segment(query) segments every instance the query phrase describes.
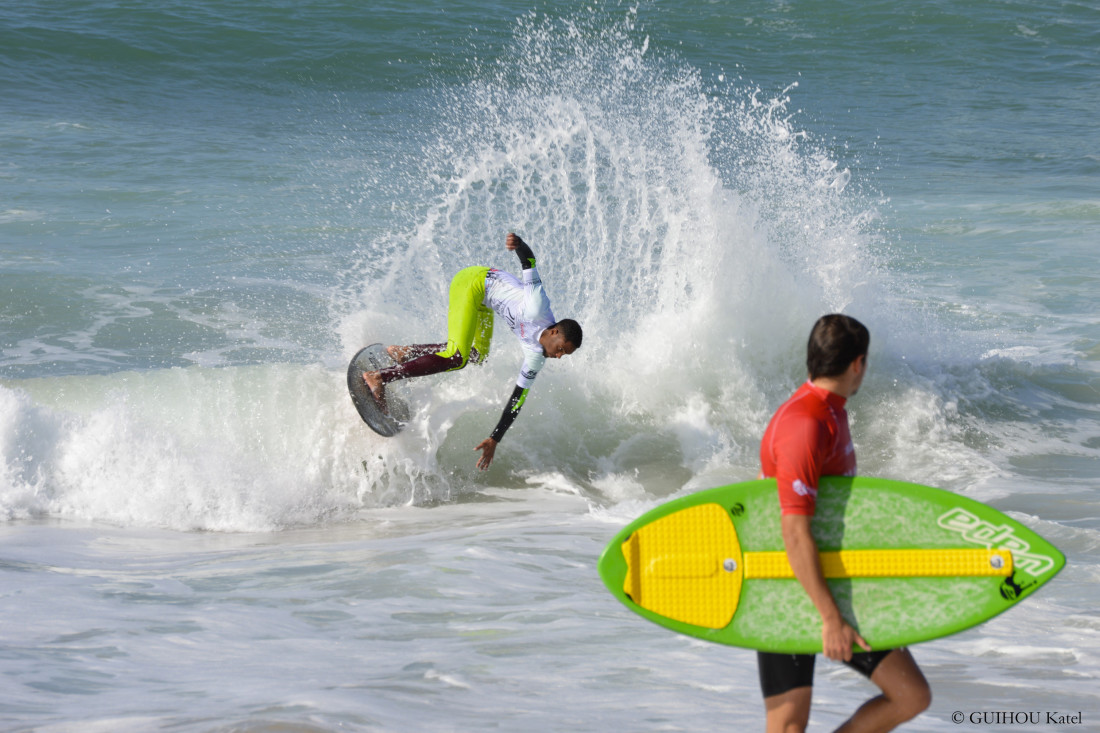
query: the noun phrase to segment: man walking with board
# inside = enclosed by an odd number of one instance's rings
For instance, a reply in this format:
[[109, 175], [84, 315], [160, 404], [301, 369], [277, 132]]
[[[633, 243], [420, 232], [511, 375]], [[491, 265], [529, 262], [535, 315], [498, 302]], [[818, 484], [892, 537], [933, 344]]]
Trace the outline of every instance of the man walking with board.
[[486, 470], [492, 462], [497, 444], [514, 421], [525, 401], [533, 381], [547, 359], [572, 354], [582, 343], [582, 330], [578, 323], [570, 319], [555, 320], [539, 276], [533, 251], [517, 234], [508, 233], [504, 246], [518, 255], [522, 269], [522, 281], [503, 271], [493, 268], [476, 266], [463, 269], [452, 278], [449, 294], [447, 343], [388, 347], [387, 351], [397, 364], [375, 371], [364, 371], [363, 378], [380, 407], [386, 410], [385, 385], [394, 381], [461, 369], [470, 361], [480, 363], [488, 356], [492, 334], [494, 313], [502, 317], [519, 341], [525, 356], [515, 387], [494, 431], [474, 448], [482, 453], [476, 465]]
[[[820, 318], [812, 329], [807, 349], [808, 380], [777, 410], [766, 430], [761, 445], [761, 478], [777, 479], [783, 540], [791, 569], [821, 615], [823, 654], [854, 668], [878, 686], [882, 693], [863, 704], [837, 731], [888, 731], [921, 713], [931, 702], [930, 688], [908, 649], [872, 650], [842, 614], [825, 580], [811, 527], [821, 475], [856, 475], [856, 460], [844, 407], [848, 398], [856, 394], [866, 373], [870, 334], [860, 321], [845, 315], [833, 314]], [[766, 708], [767, 733], [791, 733], [805, 730], [810, 713], [815, 655], [781, 654], [758, 651], [759, 674]], [[865, 650], [853, 654], [854, 644]]]

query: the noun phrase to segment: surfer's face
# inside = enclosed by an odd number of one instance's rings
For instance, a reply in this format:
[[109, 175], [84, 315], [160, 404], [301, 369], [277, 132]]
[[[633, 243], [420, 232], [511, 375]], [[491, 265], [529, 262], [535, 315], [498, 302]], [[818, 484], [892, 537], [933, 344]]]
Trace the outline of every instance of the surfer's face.
[[542, 337], [541, 342], [543, 349], [543, 354], [548, 358], [560, 358], [565, 355], [571, 354], [575, 351], [575, 347], [573, 343], [565, 339], [566, 338], [555, 328], [547, 331]]

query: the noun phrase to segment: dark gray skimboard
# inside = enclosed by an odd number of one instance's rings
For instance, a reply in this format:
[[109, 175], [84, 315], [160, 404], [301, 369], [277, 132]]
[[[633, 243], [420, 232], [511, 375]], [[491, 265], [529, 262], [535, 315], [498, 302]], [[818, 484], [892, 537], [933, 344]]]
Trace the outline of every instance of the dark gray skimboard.
[[386, 437], [392, 437], [402, 430], [409, 417], [409, 412], [407, 404], [392, 386], [388, 386], [386, 392], [386, 401], [389, 409], [388, 414], [382, 410], [363, 378], [363, 371], [375, 371], [395, 364], [381, 343], [375, 343], [361, 349], [354, 357], [349, 365], [347, 376], [348, 389], [354, 404], [363, 421], [375, 432]]

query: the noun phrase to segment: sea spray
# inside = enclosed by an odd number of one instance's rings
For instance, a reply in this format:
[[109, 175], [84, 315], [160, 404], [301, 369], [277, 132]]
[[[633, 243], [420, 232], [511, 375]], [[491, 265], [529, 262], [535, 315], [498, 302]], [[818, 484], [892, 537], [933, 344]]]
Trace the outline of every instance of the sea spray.
[[[585, 328], [585, 344], [575, 355], [545, 368], [521, 418], [497, 454], [502, 467], [521, 476], [553, 464], [581, 486], [597, 491], [611, 474], [638, 472], [647, 488], [660, 496], [677, 490], [696, 473], [754, 464], [755, 441], [774, 402], [799, 379], [798, 347], [814, 317], [830, 310], [867, 308], [870, 323], [878, 320], [882, 279], [867, 226], [875, 211], [846, 188], [851, 175], [794, 125], [787, 91], [773, 98], [739, 81], [710, 80], [669, 52], [654, 51], [634, 11], [585, 12], [567, 19], [530, 14], [518, 19], [514, 41], [495, 62], [471, 62], [470, 83], [441, 89], [425, 116], [437, 121], [437, 138], [408, 176], [421, 177], [428, 205], [406, 230], [383, 236], [363, 246], [363, 288], [355, 290], [342, 326], [347, 351], [368, 340], [435, 341], [444, 339], [447, 285], [454, 272], [471, 263], [515, 269], [514, 258], [502, 248], [505, 233], [516, 229], [534, 246], [557, 317], [576, 317]], [[472, 447], [493, 425], [519, 360], [506, 329], [497, 329], [488, 366], [433, 379], [436, 391], [445, 382], [486, 406], [459, 439]], [[423, 425], [444, 402], [437, 392], [412, 421]]]

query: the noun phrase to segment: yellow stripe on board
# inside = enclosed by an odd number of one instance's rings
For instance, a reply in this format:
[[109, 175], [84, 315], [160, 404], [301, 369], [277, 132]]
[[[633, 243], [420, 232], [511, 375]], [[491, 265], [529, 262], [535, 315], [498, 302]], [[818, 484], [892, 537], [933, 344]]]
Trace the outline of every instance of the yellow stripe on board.
[[[910, 550], [848, 550], [823, 552], [819, 555], [824, 576], [830, 578], [914, 577], [984, 577], [1009, 576], [1012, 572], [1012, 556], [1009, 550], [980, 548], [976, 549]], [[785, 551], [772, 552], [747, 552], [743, 555], [745, 579], [782, 579], [794, 577]]]

